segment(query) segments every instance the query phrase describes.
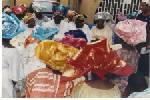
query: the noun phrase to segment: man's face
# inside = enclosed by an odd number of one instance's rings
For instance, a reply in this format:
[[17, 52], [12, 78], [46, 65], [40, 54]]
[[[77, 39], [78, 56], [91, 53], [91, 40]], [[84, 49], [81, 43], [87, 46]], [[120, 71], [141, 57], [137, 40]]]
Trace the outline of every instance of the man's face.
[[145, 2], [141, 2], [140, 7], [139, 9], [143, 12], [145, 12], [148, 8], [148, 7]]
[[55, 15], [57, 16], [54, 16], [54, 20], [55, 24], [60, 24], [61, 22], [62, 19], [63, 21], [63, 17], [59, 15]]
[[75, 21], [76, 27], [77, 28], [83, 28], [84, 24], [84, 20], [77, 20]]
[[104, 27], [105, 20], [100, 19], [96, 21], [96, 27], [99, 29], [103, 29]]

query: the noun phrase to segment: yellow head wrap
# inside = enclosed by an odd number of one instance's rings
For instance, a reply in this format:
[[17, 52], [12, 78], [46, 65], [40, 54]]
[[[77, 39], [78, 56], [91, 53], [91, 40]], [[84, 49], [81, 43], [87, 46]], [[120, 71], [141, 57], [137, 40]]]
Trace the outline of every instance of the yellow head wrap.
[[43, 41], [40, 43], [39, 44], [36, 48], [35, 51], [36, 56], [54, 70], [59, 70], [57, 71], [63, 72], [70, 68], [72, 68], [70, 67], [72, 66], [67, 63], [69, 59], [75, 56], [75, 55], [78, 51], [79, 50], [75, 48], [61, 43], [55, 41], [49, 40], [45, 40], [47, 41]]

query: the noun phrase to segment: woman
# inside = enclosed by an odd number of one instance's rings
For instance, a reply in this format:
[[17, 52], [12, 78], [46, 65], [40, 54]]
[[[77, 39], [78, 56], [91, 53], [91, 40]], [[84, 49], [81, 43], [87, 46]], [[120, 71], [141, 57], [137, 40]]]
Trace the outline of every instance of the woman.
[[115, 52], [116, 51], [112, 51], [107, 44], [107, 40], [105, 39], [102, 40], [95, 43], [90, 44], [86, 46], [75, 56], [73, 60], [70, 61], [70, 64], [76, 69], [78, 73], [76, 77], [82, 75], [84, 75], [91, 71], [92, 73], [97, 74], [94, 76], [96, 76], [95, 80], [85, 82], [81, 82], [83, 83], [77, 85], [73, 90], [72, 95], [72, 97], [79, 98], [88, 98], [95, 97], [99, 98], [102, 97], [110, 98], [117, 97], [121, 97], [121, 94], [119, 89], [118, 86], [108, 81], [111, 79], [104, 77], [110, 73], [123, 76], [129, 76], [132, 72], [133, 74], [133, 70], [131, 67], [127, 67], [125, 62], [120, 59]]
[[73, 73], [73, 71], [70, 66], [67, 62], [68, 62], [67, 60], [73, 57], [78, 51], [79, 50], [73, 47], [57, 42], [51, 40], [47, 40], [47, 41], [40, 42], [35, 51], [36, 57], [46, 64], [47, 64], [47, 68], [42, 68], [34, 71], [27, 76], [26, 85], [26, 97], [29, 98], [62, 98], [70, 96], [72, 89], [75, 84], [77, 84], [77, 81], [73, 82], [74, 81], [63, 81], [62, 75], [67, 76]]
[[11, 22], [15, 21], [16, 20], [11, 20], [10, 16], [6, 16], [8, 15], [2, 17], [5, 19], [2, 20], [3, 22], [2, 40], [2, 46], [3, 44], [2, 49], [3, 51], [2, 58], [3, 56], [2, 63], [3, 61], [2, 66], [2, 97], [5, 98], [15, 98], [16, 96], [16, 91], [15, 87], [18, 82], [19, 81], [23, 79], [24, 77], [24, 71], [23, 73], [24, 69], [22, 59], [19, 54], [17, 49], [13, 46], [10, 44], [10, 40], [16, 36], [17, 34], [18, 36], [18, 32], [17, 30], [16, 32], [14, 27], [14, 30], [11, 29], [11, 25], [12, 26], [16, 27], [17, 29], [17, 24], [12, 24]]
[[104, 37], [108, 39], [110, 46], [112, 43], [112, 32], [113, 34], [111, 27], [112, 16], [108, 13], [106, 12], [100, 12], [96, 13], [96, 14], [94, 19], [96, 23], [96, 27], [94, 27], [91, 29], [92, 33], [91, 36], [92, 34], [92, 41], [100, 40], [103, 36]]

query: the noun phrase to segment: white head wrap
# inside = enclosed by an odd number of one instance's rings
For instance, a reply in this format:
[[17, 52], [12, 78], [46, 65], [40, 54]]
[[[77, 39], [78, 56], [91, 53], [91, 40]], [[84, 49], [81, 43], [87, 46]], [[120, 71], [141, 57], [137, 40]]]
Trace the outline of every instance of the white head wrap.
[[112, 19], [112, 15], [108, 12], [97, 12], [94, 17], [95, 20], [101, 19], [106, 20], [111, 20]]

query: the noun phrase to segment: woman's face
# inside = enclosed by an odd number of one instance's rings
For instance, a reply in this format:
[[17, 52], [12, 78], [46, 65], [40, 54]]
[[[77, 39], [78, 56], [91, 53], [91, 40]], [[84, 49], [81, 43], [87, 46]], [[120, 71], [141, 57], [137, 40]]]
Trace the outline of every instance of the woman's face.
[[99, 29], [103, 29], [104, 27], [105, 20], [100, 19], [96, 21], [96, 27]]

